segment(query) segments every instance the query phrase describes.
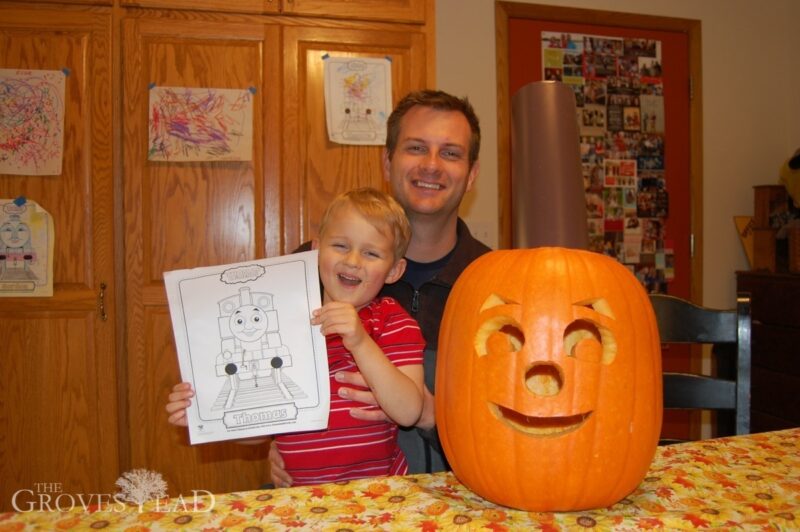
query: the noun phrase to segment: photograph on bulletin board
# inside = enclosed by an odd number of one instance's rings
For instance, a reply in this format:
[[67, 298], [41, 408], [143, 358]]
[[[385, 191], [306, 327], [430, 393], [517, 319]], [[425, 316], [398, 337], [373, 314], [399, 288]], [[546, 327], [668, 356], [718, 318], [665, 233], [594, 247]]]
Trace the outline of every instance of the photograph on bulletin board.
[[588, 217], [590, 250], [611, 256], [627, 266], [651, 293], [667, 293], [669, 284], [674, 277], [674, 250], [664, 229], [669, 210], [669, 199], [665, 184], [664, 143], [665, 134], [661, 52], [661, 44], [659, 40], [610, 37], [542, 31], [542, 79], [559, 81], [571, 87], [575, 94], [581, 146], [581, 156]]

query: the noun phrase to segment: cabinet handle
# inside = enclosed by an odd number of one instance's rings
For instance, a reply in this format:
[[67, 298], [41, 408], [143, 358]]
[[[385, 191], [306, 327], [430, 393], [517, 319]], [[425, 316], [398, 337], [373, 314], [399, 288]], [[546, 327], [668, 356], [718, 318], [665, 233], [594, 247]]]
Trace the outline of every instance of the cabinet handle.
[[100, 282], [100, 291], [98, 297], [98, 309], [100, 316], [101, 321], [107, 321], [107, 315], [105, 307], [105, 291], [107, 287], [106, 282]]

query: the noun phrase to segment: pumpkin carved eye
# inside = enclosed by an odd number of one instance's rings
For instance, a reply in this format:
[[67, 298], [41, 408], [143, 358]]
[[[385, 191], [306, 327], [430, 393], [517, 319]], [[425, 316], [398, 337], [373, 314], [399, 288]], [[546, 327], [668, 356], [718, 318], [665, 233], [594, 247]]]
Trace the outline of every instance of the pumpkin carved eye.
[[587, 320], [580, 319], [573, 322], [566, 328], [564, 336], [564, 349], [567, 355], [582, 361], [599, 363], [602, 355], [602, 338], [598, 327], [593, 323]]
[[564, 330], [564, 350], [567, 356], [573, 357], [580, 361], [600, 363], [607, 365], [614, 361], [617, 351], [617, 343], [613, 332], [601, 322], [603, 317], [613, 319], [614, 317], [610, 307], [605, 299], [599, 299], [586, 303], [579, 303], [578, 306], [584, 307], [590, 312], [583, 312], [584, 315], [597, 314], [597, 319], [581, 318], [574, 321]]
[[492, 353], [497, 355], [514, 353], [522, 349], [525, 342], [524, 334], [515, 316], [501, 313], [503, 311], [498, 307], [506, 307], [510, 310], [509, 314], [515, 314], [519, 310], [519, 305], [496, 294], [490, 294], [481, 306], [480, 313], [492, 309], [499, 311], [484, 321], [477, 330], [474, 341], [475, 350], [479, 357]]
[[518, 352], [522, 347], [524, 343], [524, 335], [519, 326], [512, 319], [505, 317], [496, 317], [483, 324], [476, 336], [476, 351], [479, 356], [484, 356], [490, 353], [498, 355]]

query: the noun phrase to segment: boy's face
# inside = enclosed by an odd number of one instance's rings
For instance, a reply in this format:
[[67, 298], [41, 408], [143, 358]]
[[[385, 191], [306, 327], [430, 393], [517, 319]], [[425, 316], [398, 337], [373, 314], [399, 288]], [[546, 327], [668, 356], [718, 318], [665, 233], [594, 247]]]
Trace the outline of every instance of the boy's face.
[[464, 194], [470, 190], [478, 173], [479, 165], [477, 161], [470, 169], [469, 162], [469, 150], [471, 131], [467, 118], [459, 111], [444, 111], [422, 106], [417, 106], [410, 109], [402, 119], [396, 148], [390, 161], [388, 153], [384, 152], [384, 176], [390, 183], [393, 196], [404, 208], [410, 217], [414, 215], [449, 215], [457, 211]]
[[325, 233], [313, 241], [312, 247], [319, 250], [319, 270], [323, 288], [323, 303], [334, 301], [351, 303], [356, 309], [362, 308], [376, 297], [384, 284], [394, 282], [399, 279], [405, 268], [405, 259], [394, 260], [394, 238], [383, 235], [365, 218], [352, 207], [346, 207], [339, 210], [328, 223]]

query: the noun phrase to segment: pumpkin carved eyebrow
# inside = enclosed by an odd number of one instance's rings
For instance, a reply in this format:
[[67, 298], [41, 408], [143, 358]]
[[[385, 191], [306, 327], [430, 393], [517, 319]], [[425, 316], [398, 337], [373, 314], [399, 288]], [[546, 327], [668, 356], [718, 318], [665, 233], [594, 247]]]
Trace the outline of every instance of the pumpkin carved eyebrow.
[[612, 319], [616, 319], [610, 306], [604, 298], [598, 298], [589, 300], [573, 303], [574, 306], [581, 306]]
[[503, 305], [519, 305], [519, 303], [499, 295], [495, 293], [491, 293], [486, 299], [483, 304], [479, 310], [479, 313], [481, 313], [492, 308]]

